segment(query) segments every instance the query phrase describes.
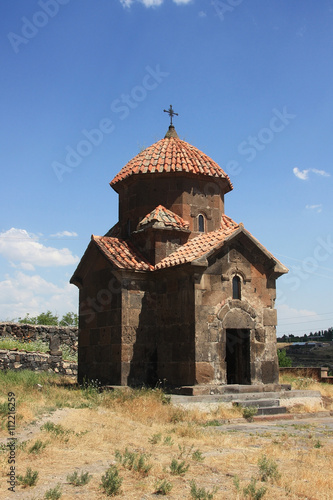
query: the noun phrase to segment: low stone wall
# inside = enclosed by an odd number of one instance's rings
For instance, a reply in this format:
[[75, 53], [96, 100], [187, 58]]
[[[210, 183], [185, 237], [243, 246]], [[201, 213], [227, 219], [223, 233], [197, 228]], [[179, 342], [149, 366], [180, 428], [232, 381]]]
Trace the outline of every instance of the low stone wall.
[[77, 365], [78, 364], [63, 360], [61, 355], [55, 355], [44, 353], [7, 350], [0, 350], [0, 370], [21, 370], [26, 369], [36, 371], [45, 371], [59, 373], [59, 374], [75, 376], [77, 375]]
[[319, 367], [280, 367], [278, 372], [282, 375], [288, 375], [307, 378], [311, 378], [319, 382], [323, 382], [333, 384], [333, 377], [328, 376], [328, 369], [324, 367], [323, 368]]
[[11, 338], [26, 342], [39, 340], [47, 344], [49, 344], [52, 338], [57, 338], [58, 344], [68, 346], [73, 353], [77, 352], [78, 342], [78, 328], [74, 327], [66, 327], [42, 325], [35, 325], [6, 322], [0, 322], [0, 338], [3, 337]]

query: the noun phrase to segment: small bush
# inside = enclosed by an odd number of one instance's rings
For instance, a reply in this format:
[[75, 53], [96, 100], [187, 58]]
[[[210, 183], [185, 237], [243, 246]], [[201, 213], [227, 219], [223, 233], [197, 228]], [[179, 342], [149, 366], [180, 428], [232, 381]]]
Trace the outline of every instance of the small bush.
[[214, 488], [211, 492], [206, 490], [205, 488], [198, 488], [194, 480], [193, 479], [190, 483], [191, 487], [191, 497], [196, 500], [213, 500], [215, 494], [218, 488]]
[[123, 479], [119, 476], [119, 472], [116, 466], [111, 466], [102, 477], [101, 480], [101, 484], [100, 486], [108, 496], [114, 496], [118, 494], [119, 494], [121, 486]]
[[131, 452], [126, 448], [123, 455], [119, 450], [116, 450], [115, 455], [115, 460], [119, 463], [124, 467], [130, 470], [134, 470], [144, 475], [147, 475], [152, 467], [152, 463], [146, 462], [150, 455], [144, 454], [140, 454], [136, 452]]
[[46, 443], [44, 443], [40, 440], [38, 440], [28, 449], [28, 453], [37, 454], [38, 454], [46, 447]]
[[85, 485], [89, 482], [92, 477], [92, 475], [88, 475], [90, 474], [87, 472], [83, 473], [82, 471], [80, 477], [77, 471], [76, 471], [72, 474], [67, 476], [67, 481], [75, 486], [81, 486]]
[[157, 433], [155, 434], [148, 440], [150, 444], [156, 444], [160, 442], [161, 440], [162, 435], [161, 433]]
[[252, 500], [260, 500], [264, 496], [266, 492], [266, 488], [262, 487], [258, 489], [256, 487], [256, 479], [252, 478], [250, 483], [244, 488], [243, 489], [243, 493], [246, 498], [248, 498]]
[[187, 465], [185, 465], [185, 460], [178, 462], [177, 459], [173, 459], [170, 465], [170, 470], [171, 474], [176, 475], [184, 475], [187, 471], [189, 468], [189, 464]]
[[33, 486], [37, 483], [38, 477], [38, 471], [33, 471], [32, 471], [31, 467], [27, 468], [25, 476], [19, 475], [17, 476], [17, 480], [24, 488]]
[[263, 455], [258, 461], [259, 473], [261, 481], [266, 481], [269, 479], [275, 480], [279, 478], [280, 476], [277, 463], [273, 460], [266, 457], [266, 455]]
[[204, 456], [203, 456], [201, 451], [198, 449], [194, 451], [192, 455], [192, 459], [195, 461], [199, 462], [203, 462], [204, 460]]
[[171, 437], [172, 436], [167, 436], [164, 438], [164, 442], [162, 442], [166, 445], [171, 446], [175, 443], [174, 442]]
[[75, 432], [71, 430], [65, 428], [60, 424], [55, 424], [49, 421], [44, 424], [41, 428], [41, 429], [53, 434], [58, 437], [63, 437]]
[[62, 495], [62, 491], [59, 483], [55, 488], [53, 488], [48, 490], [45, 494], [44, 498], [47, 500], [56, 500], [60, 499]]
[[155, 485], [155, 489], [154, 493], [157, 495], [167, 495], [171, 490], [173, 486], [170, 482], [165, 479], [164, 480], [158, 481], [157, 482]]
[[253, 421], [253, 417], [258, 413], [258, 408], [254, 406], [249, 406], [247, 407], [243, 407], [242, 410], [242, 414], [245, 419], [251, 422]]
[[292, 360], [287, 354], [285, 349], [278, 349], [277, 351], [279, 367], [291, 367], [292, 365]]

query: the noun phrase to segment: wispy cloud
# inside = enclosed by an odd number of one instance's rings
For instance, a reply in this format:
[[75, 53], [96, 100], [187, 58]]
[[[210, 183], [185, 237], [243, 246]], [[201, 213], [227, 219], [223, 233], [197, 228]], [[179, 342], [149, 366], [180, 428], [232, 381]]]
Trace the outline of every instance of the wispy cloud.
[[327, 172], [323, 170], [315, 169], [305, 169], [301, 171], [298, 167], [294, 167], [293, 170], [294, 175], [298, 178], [302, 180], [307, 180], [309, 177], [309, 173], [311, 172], [317, 175], [323, 176], [326, 177], [330, 177], [330, 174]]
[[0, 254], [4, 257], [15, 267], [20, 267], [26, 270], [33, 270], [35, 266], [46, 267], [74, 265], [79, 261], [78, 257], [73, 255], [71, 251], [67, 248], [58, 249], [53, 247], [48, 247], [38, 242], [38, 237], [34, 235], [29, 234], [26, 230], [22, 229], [11, 228], [11, 229], [0, 234]]
[[76, 288], [68, 283], [58, 286], [36, 274], [34, 275], [28, 275], [20, 271], [16, 271], [14, 275], [7, 274], [4, 280], [0, 282], [0, 319], [3, 320], [23, 317], [28, 313], [34, 316], [48, 310], [55, 312], [61, 316], [67, 312], [77, 310], [77, 292]]
[[76, 237], [79, 235], [75, 232], [69, 231], [64, 230], [64, 231], [59, 232], [49, 235], [52, 237], [58, 238], [67, 237]]
[[206, 12], [202, 11], [201, 10], [198, 14], [199, 17], [203, 18], [207, 17], [207, 16]]
[[[143, 4], [146, 8], [153, 7], [157, 7], [163, 4], [164, 0], [120, 0], [120, 2], [124, 8], [130, 8], [133, 3], [135, 2]], [[192, 2], [192, 0], [171, 0], [177, 5], [186, 5]]]
[[321, 204], [315, 204], [313, 205], [306, 205], [306, 209], [311, 210], [313, 210], [317, 212], [318, 213], [322, 212], [322, 209], [323, 205]]

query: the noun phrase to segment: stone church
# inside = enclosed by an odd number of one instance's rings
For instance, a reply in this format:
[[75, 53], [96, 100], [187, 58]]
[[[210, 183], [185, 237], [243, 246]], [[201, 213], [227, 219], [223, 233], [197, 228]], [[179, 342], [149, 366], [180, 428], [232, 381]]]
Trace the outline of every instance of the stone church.
[[79, 379], [97, 379], [108, 385], [154, 385], [163, 380], [171, 388], [185, 391], [198, 385], [210, 387], [210, 393], [227, 384], [274, 384], [278, 382], [278, 366], [276, 346], [276, 279], [288, 271], [242, 224], [234, 221], [224, 213], [224, 196], [234, 188], [227, 174], [206, 154], [179, 138], [172, 123], [173, 110], [170, 105], [171, 124], [164, 138], [142, 151], [124, 166], [109, 184], [119, 196], [119, 222], [103, 236], [93, 236], [71, 280], [79, 289]]

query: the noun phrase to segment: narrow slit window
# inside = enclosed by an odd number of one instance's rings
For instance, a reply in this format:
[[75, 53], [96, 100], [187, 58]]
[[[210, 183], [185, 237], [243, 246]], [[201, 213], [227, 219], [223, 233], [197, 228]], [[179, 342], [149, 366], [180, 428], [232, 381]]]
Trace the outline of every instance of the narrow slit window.
[[239, 277], [238, 276], [234, 276], [232, 282], [233, 295], [233, 299], [241, 299], [241, 281]]
[[198, 222], [199, 232], [204, 232], [204, 217], [201, 213], [198, 217]]

